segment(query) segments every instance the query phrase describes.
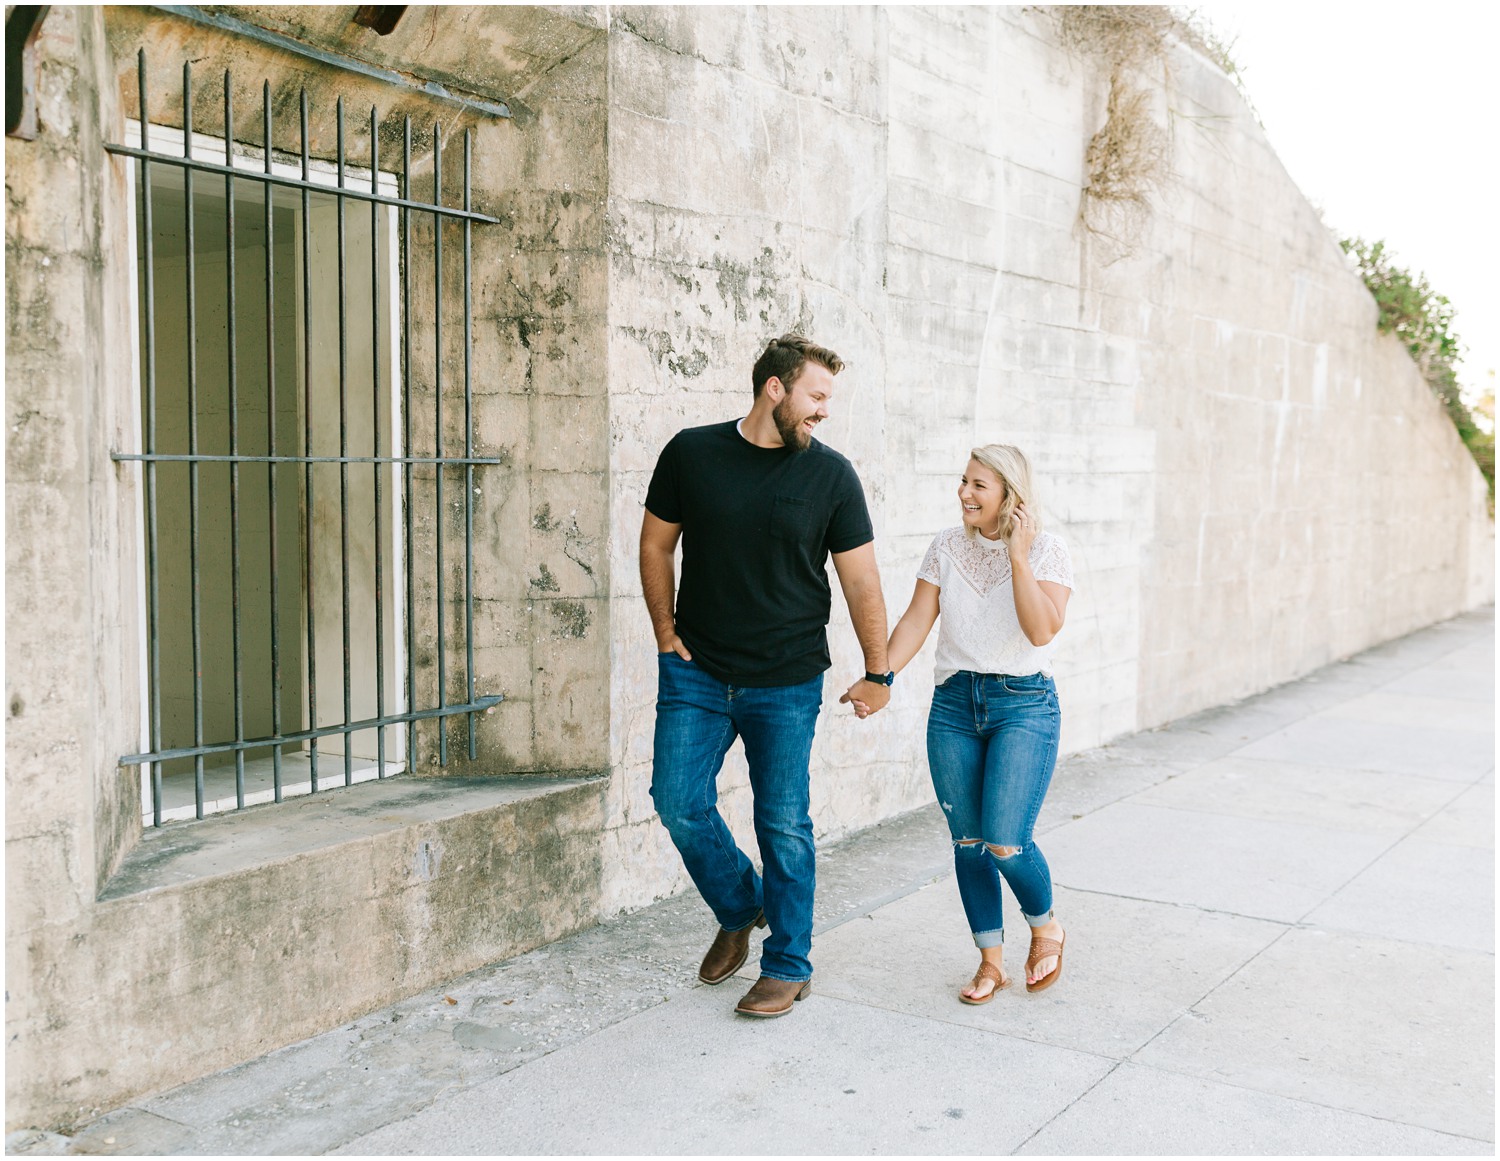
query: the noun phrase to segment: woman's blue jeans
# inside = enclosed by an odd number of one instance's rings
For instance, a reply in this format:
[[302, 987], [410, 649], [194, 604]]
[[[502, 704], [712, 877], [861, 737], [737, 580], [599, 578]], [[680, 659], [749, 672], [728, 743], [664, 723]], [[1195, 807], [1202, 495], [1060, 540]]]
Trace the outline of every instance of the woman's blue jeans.
[[977, 947], [984, 948], [1003, 944], [1002, 874], [1031, 927], [1050, 921], [1053, 901], [1050, 869], [1033, 840], [1033, 829], [1053, 772], [1059, 743], [1060, 711], [1053, 680], [1046, 675], [1010, 676], [959, 671], [935, 689], [927, 730], [929, 768], [938, 800], [946, 816], [954, 844], [956, 878], [961, 898]]
[[[810, 960], [815, 880], [815, 849], [809, 809], [809, 758], [822, 699], [822, 675], [792, 686], [749, 688], [719, 682], [694, 663], [669, 652], [658, 656], [659, 683], [651, 796], [693, 882], [723, 928], [735, 932], [751, 925], [763, 909], [770, 932], [762, 945], [761, 974], [785, 981], [805, 981], [813, 975]], [[764, 869], [764, 880], [737, 845], [717, 809], [716, 779], [726, 754], [737, 736], [743, 739], [753, 797], [753, 818]]]

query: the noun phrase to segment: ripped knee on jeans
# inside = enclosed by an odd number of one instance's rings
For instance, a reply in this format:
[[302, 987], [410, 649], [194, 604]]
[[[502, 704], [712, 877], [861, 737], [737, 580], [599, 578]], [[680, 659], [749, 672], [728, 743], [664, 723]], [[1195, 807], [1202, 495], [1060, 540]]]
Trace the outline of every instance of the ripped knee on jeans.
[[981, 844], [983, 840], [976, 838], [953, 839], [954, 846], [960, 848], [971, 848]]
[[1020, 853], [1021, 848], [1017, 846], [1004, 846], [996, 844], [986, 844], [989, 851], [997, 858], [1002, 859], [1006, 859], [1014, 857]]

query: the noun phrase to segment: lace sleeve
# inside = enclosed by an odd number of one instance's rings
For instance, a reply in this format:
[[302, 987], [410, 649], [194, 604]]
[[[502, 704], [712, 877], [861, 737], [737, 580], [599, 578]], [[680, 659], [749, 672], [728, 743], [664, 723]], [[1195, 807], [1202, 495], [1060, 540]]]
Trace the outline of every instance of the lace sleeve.
[[1064, 541], [1059, 537], [1044, 532], [1033, 544], [1029, 554], [1029, 560], [1036, 580], [1054, 582], [1070, 589], [1074, 588], [1074, 579], [1070, 555]]
[[942, 538], [940, 533], [931, 543], [917, 573], [917, 579], [926, 581], [941, 589], [940, 570], [940, 559], [939, 542]]

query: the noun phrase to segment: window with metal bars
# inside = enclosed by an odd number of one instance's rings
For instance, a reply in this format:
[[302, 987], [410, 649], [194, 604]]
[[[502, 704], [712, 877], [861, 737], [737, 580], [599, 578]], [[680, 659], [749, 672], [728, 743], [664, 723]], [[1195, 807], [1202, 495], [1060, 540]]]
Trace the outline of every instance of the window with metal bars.
[[[418, 199], [412, 185], [412, 125], [404, 118], [399, 173], [381, 170], [379, 114], [368, 113], [366, 156], [357, 165], [346, 151], [343, 101], [335, 108], [337, 153], [330, 161], [309, 156], [309, 98], [301, 91], [298, 149], [276, 150], [270, 84], [264, 85], [260, 142], [235, 142], [232, 77], [225, 75], [222, 138], [194, 130], [191, 65], [184, 65], [181, 128], [151, 124], [144, 50], [138, 60], [139, 114], [125, 142], [106, 149], [134, 160], [141, 448], [114, 457], [142, 465], [143, 750], [120, 761], [142, 767], [143, 813], [152, 826], [386, 776], [416, 767], [418, 722], [467, 715], [469, 757], [476, 758], [475, 716], [502, 699], [475, 691], [473, 661], [473, 498], [476, 471], [503, 461], [473, 455], [471, 231], [497, 220], [472, 209], [469, 133], [463, 139], [461, 205], [444, 204], [442, 139], [433, 127], [431, 200]], [[429, 348], [434, 362], [431, 425], [413, 422], [413, 281], [430, 277]], [[445, 484], [463, 492], [461, 593], [450, 592], [456, 546], [445, 542]], [[461, 388], [463, 454], [444, 435], [443, 407], [456, 405]], [[434, 542], [419, 544], [413, 529], [418, 504], [431, 508]], [[458, 251], [462, 302], [445, 274], [445, 242]], [[444, 362], [461, 339], [461, 382], [443, 384]], [[435, 609], [419, 610], [417, 572], [431, 576]], [[418, 651], [435, 658], [436, 681], [418, 687]], [[462, 641], [448, 641], [449, 608], [462, 602]], [[452, 698], [449, 666], [462, 660], [463, 693]], [[447, 730], [438, 728], [435, 757], [447, 765]], [[415, 218], [432, 248], [413, 246]], [[435, 640], [416, 640], [420, 623], [432, 624]], [[462, 310], [456, 337], [444, 322]]]

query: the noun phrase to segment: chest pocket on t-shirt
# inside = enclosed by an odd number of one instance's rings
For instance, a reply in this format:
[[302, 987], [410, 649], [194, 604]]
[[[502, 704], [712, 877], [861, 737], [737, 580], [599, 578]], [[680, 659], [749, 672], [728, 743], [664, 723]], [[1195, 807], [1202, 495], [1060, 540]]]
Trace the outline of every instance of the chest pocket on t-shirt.
[[771, 534], [775, 538], [792, 541], [805, 541], [815, 533], [816, 506], [812, 500], [792, 496], [776, 495], [773, 500], [770, 523]]

